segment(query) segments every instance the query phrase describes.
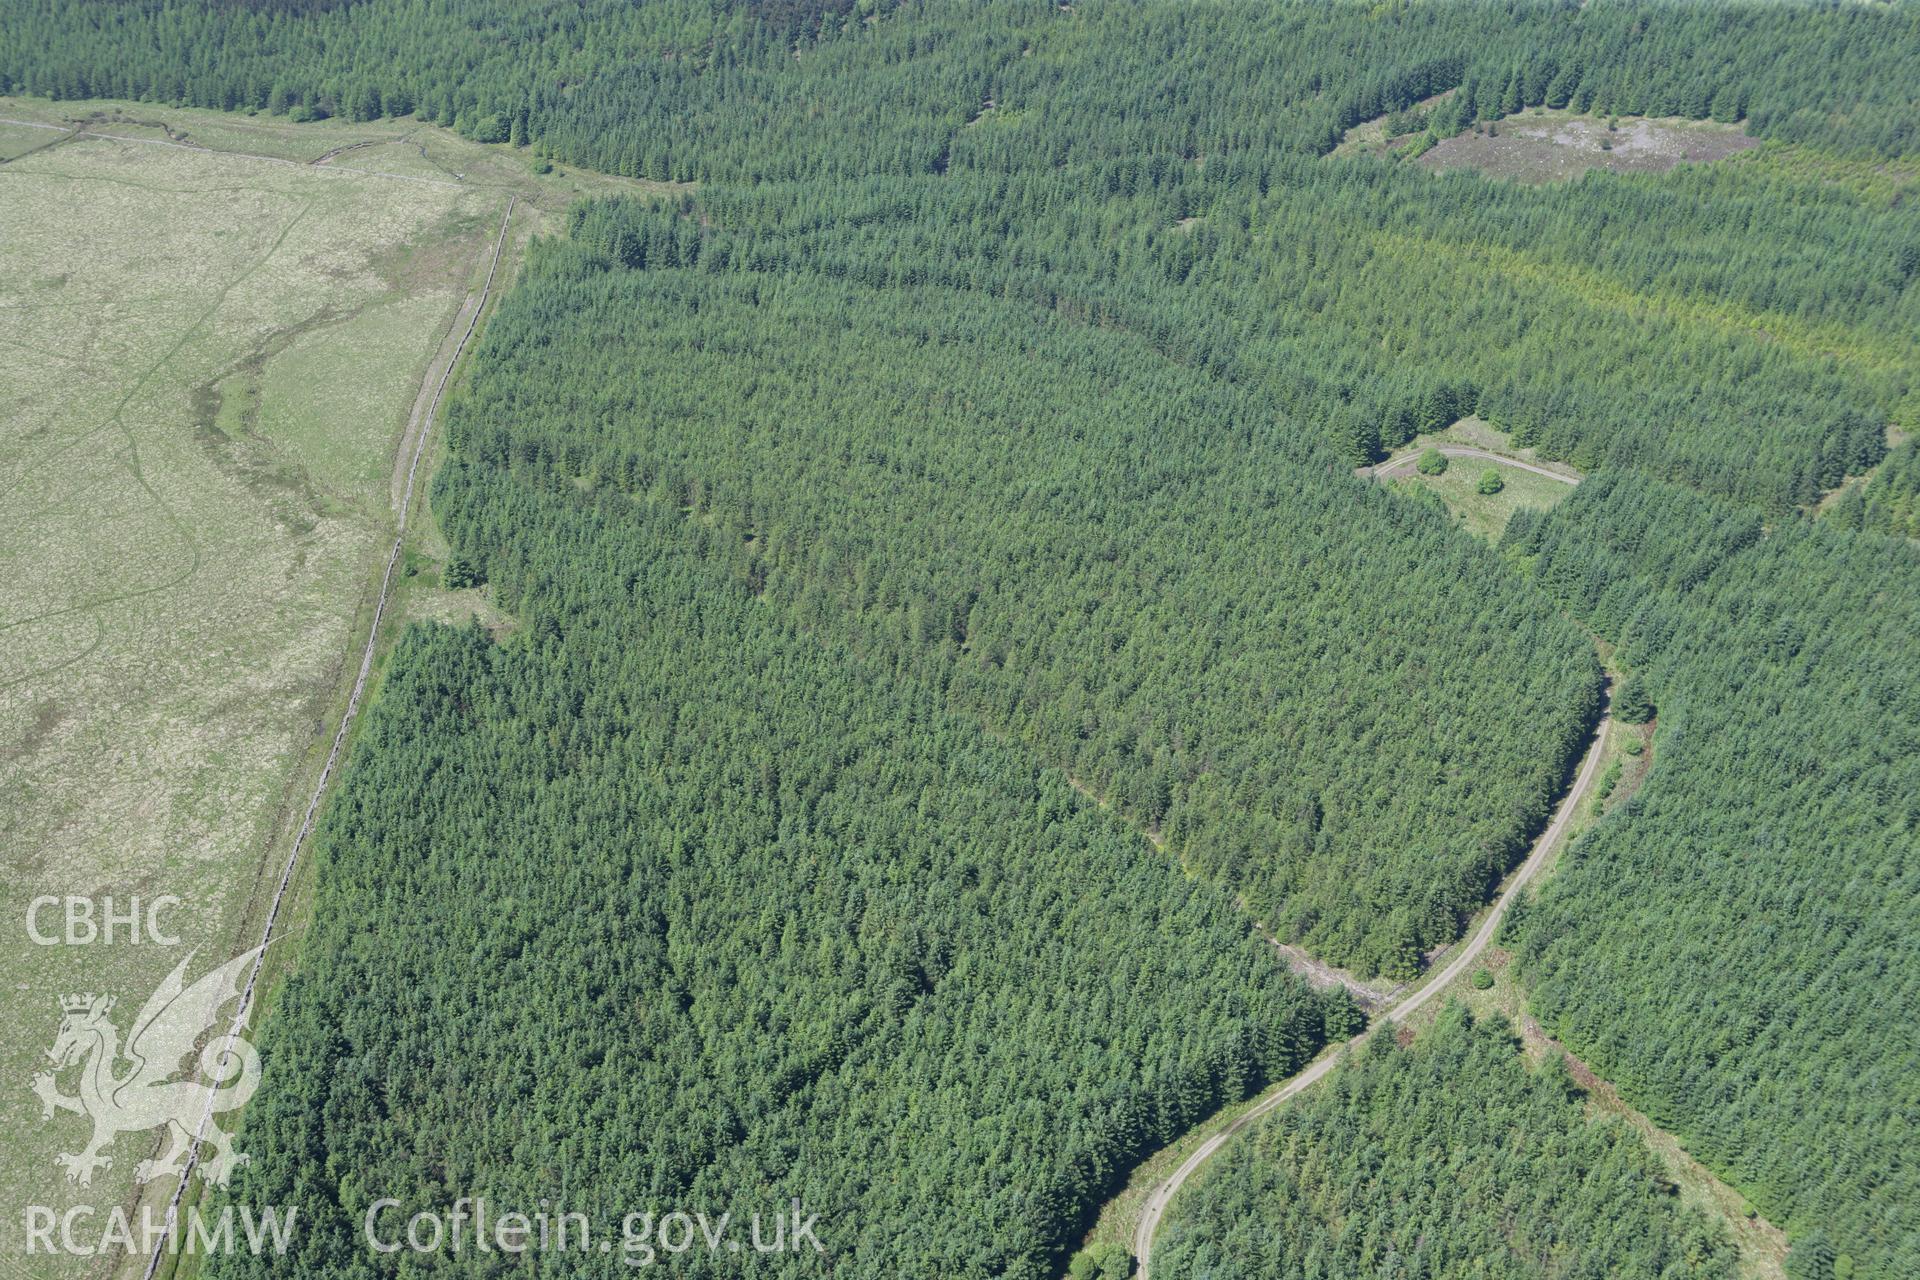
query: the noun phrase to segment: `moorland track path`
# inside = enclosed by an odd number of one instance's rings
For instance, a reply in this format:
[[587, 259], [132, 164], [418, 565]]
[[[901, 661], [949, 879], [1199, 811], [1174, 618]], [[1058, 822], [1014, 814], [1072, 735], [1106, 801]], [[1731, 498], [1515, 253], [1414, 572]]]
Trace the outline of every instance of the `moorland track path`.
[[[26, 155], [57, 144], [91, 137], [134, 145], [155, 146], [262, 162], [288, 167], [438, 186], [462, 186], [464, 181], [463, 175], [451, 174], [446, 179], [351, 167], [328, 163], [340, 154], [390, 141], [409, 142], [418, 129], [393, 139], [371, 139], [337, 147], [310, 161], [201, 145], [188, 140], [132, 137], [104, 131], [85, 121], [67, 125], [0, 117], [0, 124], [61, 132], [64, 136], [22, 154]], [[422, 156], [439, 168], [425, 153], [422, 147]]]

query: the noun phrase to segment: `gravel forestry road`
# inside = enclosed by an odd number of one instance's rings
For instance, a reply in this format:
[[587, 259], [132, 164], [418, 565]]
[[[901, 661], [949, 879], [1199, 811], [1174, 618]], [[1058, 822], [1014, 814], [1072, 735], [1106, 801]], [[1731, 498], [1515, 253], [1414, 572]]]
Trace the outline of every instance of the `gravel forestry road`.
[[[1391, 1027], [1433, 999], [1471, 966], [1493, 939], [1511, 904], [1540, 870], [1558, 844], [1577, 809], [1591, 789], [1602, 753], [1600, 748], [1608, 718], [1604, 711], [1593, 731], [1578, 773], [1550, 822], [1467, 941], [1440, 970], [1381, 1013], [1366, 1030], [1346, 1042], [1339, 1050], [1326, 1052], [1305, 1069], [1290, 1078], [1195, 1149], [1149, 1197], [1134, 1235], [1133, 1252], [1138, 1261], [1138, 1280], [1148, 1280], [1152, 1241], [1169, 1204], [1185, 1183], [1231, 1139], [1259, 1119], [1337, 1069], [1345, 1053], [1362, 1044], [1373, 1034]], [[1539, 471], [1574, 484], [1569, 478], [1476, 449], [1450, 448], [1444, 451], [1454, 456], [1478, 456]]]

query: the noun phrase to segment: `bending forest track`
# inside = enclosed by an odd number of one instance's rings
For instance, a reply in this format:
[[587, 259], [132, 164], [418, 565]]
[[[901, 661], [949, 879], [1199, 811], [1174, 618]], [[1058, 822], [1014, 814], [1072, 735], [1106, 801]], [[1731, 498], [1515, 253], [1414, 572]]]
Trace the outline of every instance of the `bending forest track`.
[[[233, 1047], [247, 1021], [268, 946], [305, 842], [313, 830], [320, 807], [361, 704], [373, 666], [381, 625], [403, 550], [417, 473], [434, 421], [452, 373], [476, 329], [491, 293], [518, 197], [509, 196], [483, 285], [461, 337], [442, 369], [422, 425], [415, 437], [396, 514], [395, 534], [379, 588], [357, 675], [325, 762], [309, 798], [303, 820], [294, 837], [264, 921], [260, 943], [223, 1044], [223, 1061], [235, 1061]], [[217, 1082], [208, 1087], [207, 1099], [166, 1212], [165, 1228], [145, 1268], [142, 1280], [152, 1280], [168, 1253], [168, 1241], [174, 1238], [180, 1203], [196, 1169], [204, 1135], [213, 1113]]]
[[1348, 1051], [1361, 1045], [1376, 1032], [1394, 1025], [1427, 1003], [1468, 969], [1491, 942], [1511, 904], [1545, 864], [1592, 786], [1602, 754], [1601, 748], [1610, 718], [1610, 698], [1592, 733], [1575, 780], [1562, 799], [1549, 824], [1468, 940], [1442, 969], [1383, 1011], [1367, 1028], [1286, 1081], [1195, 1149], [1148, 1198], [1133, 1238], [1132, 1250], [1138, 1262], [1137, 1280], [1148, 1280], [1153, 1239], [1166, 1209], [1186, 1181], [1242, 1130], [1334, 1071]]

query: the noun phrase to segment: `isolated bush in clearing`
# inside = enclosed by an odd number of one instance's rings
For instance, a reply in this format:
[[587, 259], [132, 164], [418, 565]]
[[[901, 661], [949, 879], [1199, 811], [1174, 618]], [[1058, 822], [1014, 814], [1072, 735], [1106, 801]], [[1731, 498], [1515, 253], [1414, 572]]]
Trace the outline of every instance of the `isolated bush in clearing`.
[[1117, 1243], [1109, 1243], [1093, 1246], [1074, 1255], [1068, 1270], [1069, 1280], [1124, 1280], [1134, 1274], [1134, 1259], [1125, 1247]]
[[1443, 474], [1448, 468], [1448, 458], [1436, 448], [1428, 448], [1421, 455], [1416, 465], [1418, 472], [1423, 475], [1436, 476]]
[[1494, 986], [1494, 978], [1491, 972], [1483, 967], [1473, 973], [1471, 980], [1472, 987], [1476, 990], [1488, 990]]
[[454, 555], [448, 562], [443, 572], [443, 584], [450, 589], [458, 589], [476, 587], [485, 581], [484, 569], [474, 559], [460, 555]]
[[1491, 496], [1500, 493], [1505, 486], [1497, 468], [1490, 467], [1482, 472], [1477, 485], [1477, 491], [1480, 495]]

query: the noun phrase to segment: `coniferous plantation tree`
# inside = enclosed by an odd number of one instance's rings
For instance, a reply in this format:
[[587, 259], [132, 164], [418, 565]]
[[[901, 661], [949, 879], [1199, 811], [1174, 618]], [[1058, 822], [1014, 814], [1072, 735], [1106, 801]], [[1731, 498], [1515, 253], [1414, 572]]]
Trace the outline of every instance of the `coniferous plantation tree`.
[[[1920, 1275], [1910, 1011], [1920, 1002], [1914, 445], [1920, 299], [1920, 5], [1144, 3], [583, 3], [19, 3], [0, 22], [0, 91], [359, 119], [412, 116], [546, 160], [697, 187], [584, 205], [526, 261], [449, 404], [450, 460], [434, 484], [455, 583], [486, 583], [518, 620], [509, 634], [419, 628], [399, 646], [320, 829], [314, 921], [268, 1025], [237, 1198], [303, 1206], [298, 1263], [220, 1259], [214, 1274], [405, 1275], [413, 1261], [366, 1253], [358, 1221], [371, 1199], [557, 1201], [600, 1218], [687, 1205], [750, 1215], [803, 1199], [841, 1276], [1043, 1276], [1061, 1269], [1096, 1207], [1146, 1154], [1355, 1027], [1354, 1010], [1294, 983], [1250, 923], [1367, 973], [1407, 976], [1483, 902], [1544, 822], [1600, 703], [1589, 629], [1619, 653], [1618, 717], [1657, 725], [1647, 781], [1574, 848], [1515, 930], [1521, 971], [1552, 1030], [1792, 1235], [1798, 1276]], [[1379, 1043], [1229, 1152], [1169, 1220], [1156, 1276], [1723, 1276], [1727, 1247], [1664, 1196], [1642, 1154], [1491, 1031], [1452, 1014], [1410, 1049]], [[1427, 146], [1536, 108], [1735, 123], [1763, 147], [1717, 164], [1532, 187], [1334, 150], [1347, 128], [1388, 114]], [[1591, 475], [1548, 516], [1521, 510], [1497, 552], [1354, 468], [1472, 414]], [[559, 1274], [625, 1274], [619, 1256], [569, 1258]], [[765, 1273], [821, 1274], [796, 1256]]]

